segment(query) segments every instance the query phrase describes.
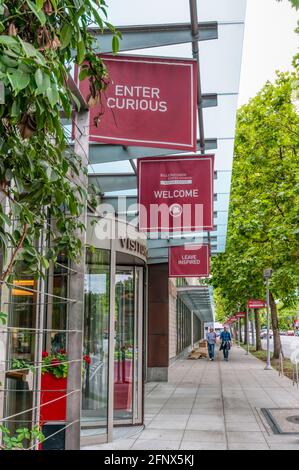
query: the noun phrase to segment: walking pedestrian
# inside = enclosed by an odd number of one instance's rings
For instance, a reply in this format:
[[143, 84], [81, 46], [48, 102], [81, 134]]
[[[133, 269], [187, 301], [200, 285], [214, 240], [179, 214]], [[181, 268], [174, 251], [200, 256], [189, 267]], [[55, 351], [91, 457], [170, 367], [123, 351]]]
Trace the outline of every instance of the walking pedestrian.
[[207, 333], [208, 351], [210, 361], [213, 361], [214, 359], [214, 353], [216, 341], [217, 336], [213, 328], [211, 326], [208, 333]]
[[226, 361], [228, 361], [228, 357], [229, 351], [231, 347], [231, 336], [229, 332], [225, 326], [224, 329], [221, 333], [220, 336], [221, 343], [220, 350], [223, 350], [223, 354], [225, 362]]

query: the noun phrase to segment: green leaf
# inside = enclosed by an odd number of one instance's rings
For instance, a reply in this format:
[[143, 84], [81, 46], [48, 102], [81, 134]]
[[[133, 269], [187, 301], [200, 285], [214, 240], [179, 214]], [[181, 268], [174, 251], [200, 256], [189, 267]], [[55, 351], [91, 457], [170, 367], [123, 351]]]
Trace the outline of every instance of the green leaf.
[[42, 26], [44, 26], [46, 22], [46, 17], [43, 11], [38, 11], [37, 7], [36, 6], [32, 1], [28, 0], [26, 0], [26, 2], [28, 5], [30, 9], [35, 15], [38, 19]]
[[59, 101], [59, 95], [57, 90], [56, 87], [52, 86], [48, 88], [47, 87], [46, 94], [52, 107], [54, 107]]
[[0, 212], [0, 220], [1, 220], [3, 224], [7, 224], [9, 227], [11, 224], [11, 219], [7, 216], [9, 215], [2, 213], [4, 212]]
[[18, 42], [16, 38], [11, 36], [5, 35], [0, 35], [0, 44], [4, 44], [3, 45], [13, 49], [19, 51], [20, 48]]
[[65, 23], [61, 30], [60, 37], [61, 49], [62, 49], [66, 48], [69, 44], [71, 40], [73, 32], [73, 26], [69, 23]]
[[28, 86], [31, 78], [29, 74], [26, 74], [17, 69], [12, 73], [8, 73], [7, 76], [11, 84], [14, 91], [18, 92]]
[[37, 85], [36, 95], [37, 94], [43, 94], [47, 92], [47, 89], [51, 87], [50, 78], [50, 77], [39, 68], [38, 68], [35, 73], [35, 81]]
[[49, 268], [49, 262], [45, 257], [41, 257], [41, 263], [44, 268], [47, 269]]
[[7, 313], [1, 312], [0, 313], [0, 321], [3, 325], [7, 323], [7, 317], [8, 317]]
[[36, 5], [37, 11], [40, 11], [43, 6], [44, 2], [44, 0], [36, 0]]
[[82, 40], [78, 42], [77, 49], [77, 62], [79, 65], [83, 62], [86, 52], [85, 45], [83, 40]]
[[31, 57], [36, 57], [38, 51], [37, 50], [33, 45], [25, 41], [23, 41], [19, 36], [18, 39], [25, 53], [26, 57], [30, 58]]
[[14, 100], [11, 110], [11, 116], [14, 117], [18, 117], [20, 113], [20, 108], [19, 103], [15, 100]]
[[112, 49], [114, 54], [116, 54], [119, 50], [119, 39], [115, 34], [112, 39]]

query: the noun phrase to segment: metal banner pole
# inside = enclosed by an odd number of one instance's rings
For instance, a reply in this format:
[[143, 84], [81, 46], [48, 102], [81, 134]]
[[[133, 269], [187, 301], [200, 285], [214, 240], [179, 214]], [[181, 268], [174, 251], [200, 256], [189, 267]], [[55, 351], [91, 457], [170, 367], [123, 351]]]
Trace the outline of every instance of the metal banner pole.
[[246, 323], [247, 339], [247, 348], [246, 355], [250, 354], [249, 353], [249, 320], [248, 316], [249, 316], [248, 306], [246, 306]]

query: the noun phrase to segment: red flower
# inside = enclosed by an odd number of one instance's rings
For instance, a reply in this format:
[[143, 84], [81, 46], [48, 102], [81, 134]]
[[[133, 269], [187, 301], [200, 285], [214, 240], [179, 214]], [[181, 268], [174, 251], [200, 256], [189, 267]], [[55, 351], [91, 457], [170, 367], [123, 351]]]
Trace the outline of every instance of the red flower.
[[89, 355], [85, 355], [84, 354], [83, 359], [86, 363], [86, 364], [90, 364], [91, 363], [91, 359]]
[[53, 365], [57, 365], [60, 364], [61, 361], [58, 359], [55, 358], [51, 360], [51, 364]]
[[60, 349], [58, 352], [61, 354], [66, 354], [66, 351], [64, 349]]
[[42, 354], [42, 358], [45, 358], [49, 356], [47, 355], [49, 355], [47, 351], [43, 351]]

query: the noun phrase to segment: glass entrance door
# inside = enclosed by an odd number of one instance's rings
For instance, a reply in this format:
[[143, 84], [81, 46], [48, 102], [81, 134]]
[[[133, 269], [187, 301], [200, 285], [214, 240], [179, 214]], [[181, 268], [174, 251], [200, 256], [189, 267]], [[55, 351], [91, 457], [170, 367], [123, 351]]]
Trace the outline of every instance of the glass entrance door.
[[114, 364], [114, 424], [122, 424], [126, 423], [131, 424], [138, 422], [141, 418], [142, 384], [142, 376], [139, 374], [142, 369], [142, 356], [141, 352], [142, 338], [142, 272], [141, 268], [121, 268], [117, 267], [115, 283], [115, 341]]

